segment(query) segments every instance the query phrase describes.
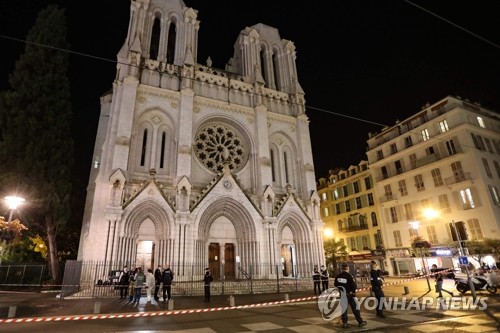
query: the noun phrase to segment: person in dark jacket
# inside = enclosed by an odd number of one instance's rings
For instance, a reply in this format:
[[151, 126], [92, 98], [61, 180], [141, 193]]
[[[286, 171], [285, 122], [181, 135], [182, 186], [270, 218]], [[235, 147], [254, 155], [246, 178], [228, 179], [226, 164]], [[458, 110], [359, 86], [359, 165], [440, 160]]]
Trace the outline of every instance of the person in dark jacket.
[[205, 296], [204, 302], [209, 303], [210, 301], [210, 295], [211, 297], [210, 288], [211, 283], [213, 280], [213, 278], [209, 268], [205, 268], [205, 273], [203, 281], [204, 281], [204, 298]]
[[120, 299], [126, 299], [128, 295], [128, 292], [130, 280], [130, 273], [127, 266], [124, 266], [124, 267], [119, 276], [118, 281], [119, 286], [120, 290]]
[[357, 288], [355, 280], [349, 272], [349, 266], [345, 262], [342, 266], [342, 272], [336, 276], [335, 280], [334, 285], [339, 288], [340, 292], [346, 296], [347, 300], [347, 304], [340, 303], [346, 307], [341, 310], [343, 311], [341, 316], [342, 324], [342, 328], [349, 328], [350, 326], [348, 322], [348, 313], [347, 315], [348, 306], [350, 307], [358, 323], [358, 327], [363, 327], [368, 323], [361, 318], [360, 312], [356, 305], [355, 296], [356, 290]]
[[316, 290], [318, 291], [318, 295], [322, 294], [321, 293], [321, 289], [320, 272], [319, 273], [318, 268], [315, 266], [313, 270], [313, 276], [312, 274], [313, 281], [314, 295], [316, 295]]
[[162, 276], [163, 272], [162, 267], [162, 265], [158, 265], [157, 269], [155, 269], [154, 273], [155, 281], [154, 298], [157, 302], [159, 299], [158, 294], [163, 277]]
[[162, 274], [163, 290], [163, 302], [165, 303], [166, 301], [171, 299], [171, 288], [174, 275], [173, 271], [171, 270], [169, 266], [167, 266], [165, 270], [164, 270]]
[[381, 270], [377, 269], [377, 265], [374, 261], [371, 264], [370, 278], [371, 288], [374, 295], [377, 300], [376, 316], [382, 318], [386, 318], [383, 312], [384, 306], [384, 300], [385, 296], [382, 288], [384, 279]]
[[329, 279], [329, 275], [328, 271], [323, 264], [322, 266], [321, 264], [320, 270], [320, 274], [322, 289], [322, 291], [324, 291], [328, 289]]

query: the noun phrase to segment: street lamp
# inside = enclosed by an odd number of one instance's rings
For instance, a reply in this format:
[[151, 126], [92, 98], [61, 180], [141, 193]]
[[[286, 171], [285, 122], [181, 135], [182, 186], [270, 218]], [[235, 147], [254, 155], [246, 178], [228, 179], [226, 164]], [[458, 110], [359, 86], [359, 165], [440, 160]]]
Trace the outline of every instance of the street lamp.
[[[465, 256], [465, 252], [463, 248], [461, 237], [459, 232], [458, 231], [456, 224], [454, 220], [452, 220], [453, 229], [454, 233], [455, 233], [459, 248], [460, 256]], [[474, 302], [476, 299], [476, 292], [473, 281], [472, 281], [468, 267], [468, 265], [465, 265], [465, 267], [467, 278], [471, 292], [473, 300]]]
[[[7, 196], [3, 199], [5, 199], [10, 210], [9, 215], [7, 222], [9, 225], [12, 220], [13, 214], [17, 207], [25, 201], [25, 199], [20, 197], [14, 196]], [[6, 245], [6, 240], [4, 236], [4, 230], [2, 230], [1, 235], [0, 256], [0, 265], [1, 265]]]
[[17, 208], [17, 207], [25, 201], [25, 199], [20, 197], [14, 196], [6, 196], [5, 199], [10, 210], [8, 222], [9, 224], [12, 220], [13, 213]]
[[[414, 246], [420, 249], [420, 255], [422, 263], [422, 268], [425, 275], [428, 287], [428, 290], [430, 293], [431, 289], [429, 278], [423, 255], [423, 251], [422, 249], [424, 246], [424, 242], [418, 242], [418, 241], [414, 243]], [[416, 236], [418, 237], [418, 230], [420, 223], [419, 221], [413, 221], [409, 223], [415, 231]]]

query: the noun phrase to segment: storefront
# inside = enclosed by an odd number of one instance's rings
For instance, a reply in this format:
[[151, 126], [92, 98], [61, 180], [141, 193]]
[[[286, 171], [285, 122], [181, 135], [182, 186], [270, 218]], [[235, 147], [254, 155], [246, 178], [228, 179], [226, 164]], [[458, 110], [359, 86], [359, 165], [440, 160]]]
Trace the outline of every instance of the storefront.
[[387, 250], [387, 256], [391, 263], [388, 268], [390, 275], [405, 276], [409, 276], [420, 275], [427, 271], [429, 271], [433, 264], [440, 268], [448, 268], [453, 269], [455, 266], [453, 257], [455, 253], [454, 249], [438, 247], [426, 249], [425, 253], [420, 254], [419, 252], [411, 251], [414, 249], [406, 248]]

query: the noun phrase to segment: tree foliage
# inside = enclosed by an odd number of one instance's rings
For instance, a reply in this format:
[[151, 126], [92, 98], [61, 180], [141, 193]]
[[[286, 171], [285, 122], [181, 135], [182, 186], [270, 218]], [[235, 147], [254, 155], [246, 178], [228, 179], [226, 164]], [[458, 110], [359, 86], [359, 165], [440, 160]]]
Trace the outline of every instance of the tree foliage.
[[345, 244], [340, 240], [336, 240], [332, 238], [324, 241], [325, 260], [327, 265], [332, 271], [331, 273], [335, 276], [339, 273], [338, 266], [338, 262], [346, 260], [347, 256], [347, 252]]
[[46, 238], [48, 246], [48, 258], [51, 275], [56, 284], [60, 282], [60, 277], [56, 236], [59, 229], [67, 223], [70, 215], [71, 171], [73, 163], [73, 141], [71, 137], [71, 123], [72, 113], [68, 75], [68, 53], [62, 50], [68, 49], [66, 17], [63, 9], [51, 5], [40, 12], [33, 28], [29, 31], [24, 52], [16, 63], [15, 68], [9, 77], [9, 81], [11, 89], [1, 94], [0, 109], [0, 126], [2, 130], [2, 140], [0, 140], [0, 179], [2, 190], [25, 197], [29, 207], [23, 209], [24, 216], [23, 221], [32, 228], [38, 225]]

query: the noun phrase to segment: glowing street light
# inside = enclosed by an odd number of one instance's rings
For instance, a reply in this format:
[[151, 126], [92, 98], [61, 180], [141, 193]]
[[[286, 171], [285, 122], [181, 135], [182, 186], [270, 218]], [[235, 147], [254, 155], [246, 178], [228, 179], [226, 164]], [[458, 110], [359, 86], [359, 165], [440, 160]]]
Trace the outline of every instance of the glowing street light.
[[[420, 255], [422, 263], [422, 268], [424, 275], [425, 273], [426, 281], [428, 286], [428, 290], [430, 293], [431, 289], [428, 272], [425, 263], [423, 255], [422, 244], [423, 246], [422, 242], [415, 242], [415, 247], [419, 248], [420, 252]], [[415, 231], [416, 236], [418, 236], [418, 230], [420, 223], [419, 221], [413, 221], [408, 223], [411, 225], [411, 226]]]
[[16, 210], [18, 206], [22, 204], [25, 200], [25, 199], [20, 197], [14, 196], [6, 196], [5, 199], [10, 210], [8, 222], [9, 224], [12, 220], [12, 218], [14, 210]]
[[332, 238], [333, 234], [333, 230], [329, 228], [325, 228], [327, 229], [324, 229], [324, 236], [329, 239], [330, 238]]
[[[12, 220], [13, 214], [17, 207], [25, 201], [25, 199], [20, 197], [14, 196], [7, 196], [4, 198], [6, 201], [10, 211], [9, 213], [9, 217], [6, 224], [10, 224]], [[4, 230], [2, 230], [1, 233], [0, 255], [0, 266], [2, 261], [5, 250], [6, 244], [6, 240], [4, 236]]]

